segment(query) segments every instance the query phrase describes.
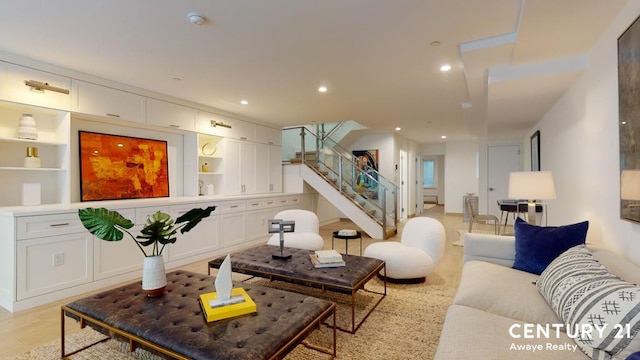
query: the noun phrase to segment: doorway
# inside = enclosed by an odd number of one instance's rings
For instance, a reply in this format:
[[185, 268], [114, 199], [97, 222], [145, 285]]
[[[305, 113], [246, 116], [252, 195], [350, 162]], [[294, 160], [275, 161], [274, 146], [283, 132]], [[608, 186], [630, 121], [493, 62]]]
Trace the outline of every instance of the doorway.
[[400, 150], [400, 167], [399, 171], [400, 175], [400, 220], [405, 220], [407, 217], [408, 193], [407, 184], [408, 173], [407, 156], [407, 152], [404, 150]]
[[488, 189], [487, 204], [487, 214], [492, 214], [499, 218], [500, 216], [500, 210], [497, 204], [498, 200], [508, 199], [509, 173], [515, 171], [520, 171], [520, 145], [489, 145], [487, 151], [487, 185]]

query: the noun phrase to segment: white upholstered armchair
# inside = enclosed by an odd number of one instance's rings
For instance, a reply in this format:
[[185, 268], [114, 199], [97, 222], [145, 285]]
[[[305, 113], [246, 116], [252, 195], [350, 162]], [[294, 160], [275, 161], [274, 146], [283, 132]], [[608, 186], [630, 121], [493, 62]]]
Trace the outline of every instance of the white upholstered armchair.
[[[287, 247], [311, 250], [319, 250], [323, 248], [324, 244], [324, 240], [319, 234], [319, 221], [317, 215], [311, 211], [296, 209], [291, 209], [278, 212], [274, 218], [288, 221], [292, 220], [296, 222], [294, 232], [284, 233], [284, 246]], [[269, 238], [267, 245], [279, 246], [280, 235], [276, 233]]]
[[446, 237], [443, 225], [436, 219], [425, 217], [416, 217], [407, 221], [402, 231], [400, 242], [384, 241], [371, 244], [365, 249], [364, 256], [375, 258], [385, 261], [386, 265], [386, 274], [380, 274], [392, 281], [412, 283], [425, 281], [427, 275], [433, 271], [443, 255]]

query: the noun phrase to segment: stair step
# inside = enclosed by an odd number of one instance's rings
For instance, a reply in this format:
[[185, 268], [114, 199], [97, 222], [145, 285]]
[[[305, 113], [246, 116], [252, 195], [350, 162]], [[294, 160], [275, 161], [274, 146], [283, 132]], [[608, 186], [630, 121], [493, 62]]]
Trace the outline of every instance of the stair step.
[[376, 210], [375, 209], [372, 209], [368, 210], [364, 210], [365, 212], [366, 213], [370, 215], [370, 216], [374, 216], [376, 212]]
[[385, 239], [387, 239], [389, 238], [397, 235], [397, 228], [395, 227], [387, 227], [387, 228], [385, 232]]

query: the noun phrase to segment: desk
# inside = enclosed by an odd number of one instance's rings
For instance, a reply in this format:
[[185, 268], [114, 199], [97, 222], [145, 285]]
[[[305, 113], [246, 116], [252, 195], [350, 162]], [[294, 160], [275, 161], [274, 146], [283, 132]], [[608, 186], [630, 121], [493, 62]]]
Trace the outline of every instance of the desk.
[[[498, 200], [497, 203], [501, 211], [500, 220], [501, 225], [502, 221], [503, 215], [505, 219], [503, 227], [501, 234], [505, 234], [507, 223], [508, 223], [509, 213], [513, 214], [514, 220], [516, 216], [519, 216], [519, 213], [523, 213], [527, 214], [528, 210], [528, 205], [525, 201], [517, 200]], [[543, 204], [538, 203], [536, 206], [536, 213], [543, 213]]]

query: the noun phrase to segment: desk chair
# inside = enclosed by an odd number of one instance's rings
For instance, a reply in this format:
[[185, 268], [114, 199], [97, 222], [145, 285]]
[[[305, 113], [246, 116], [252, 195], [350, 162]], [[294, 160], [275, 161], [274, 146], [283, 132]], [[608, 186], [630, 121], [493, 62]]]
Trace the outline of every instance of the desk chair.
[[472, 203], [470, 198], [466, 198], [466, 206], [470, 217], [469, 220], [469, 233], [473, 232], [472, 231], [473, 223], [483, 221], [483, 222], [490, 221], [494, 221], [494, 231], [495, 235], [498, 235], [499, 220], [496, 216], [487, 214], [487, 215], [478, 215], [478, 209], [474, 207]]

